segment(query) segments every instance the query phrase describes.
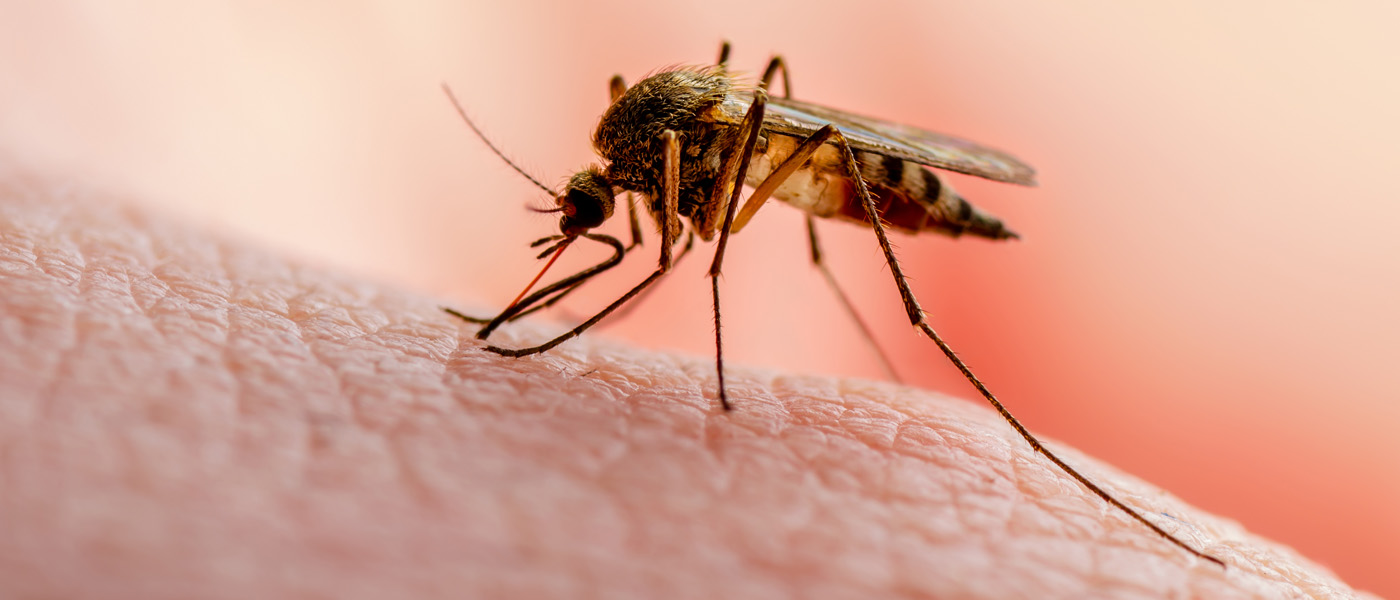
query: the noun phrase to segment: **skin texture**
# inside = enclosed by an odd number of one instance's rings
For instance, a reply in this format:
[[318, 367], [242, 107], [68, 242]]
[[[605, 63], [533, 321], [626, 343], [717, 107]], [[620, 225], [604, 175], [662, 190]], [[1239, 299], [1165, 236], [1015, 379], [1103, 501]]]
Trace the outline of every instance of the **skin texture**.
[[[0, 597], [474, 597], [863, 598], [876, 597], [1358, 597], [1328, 572], [1281, 548], [1055, 443], [1054, 448], [1119, 497], [1229, 564], [1228, 570], [1193, 559], [1099, 501], [1028, 448], [991, 410], [971, 402], [886, 383], [781, 375], [734, 366], [728, 372], [736, 411], [718, 410], [711, 361], [642, 351], [587, 335], [538, 358], [508, 359], [482, 351], [471, 327], [442, 315], [437, 300], [313, 268], [131, 208], [100, 193], [13, 171], [0, 172]], [[541, 340], [556, 328], [524, 323], [504, 327], [492, 340], [510, 346]]]

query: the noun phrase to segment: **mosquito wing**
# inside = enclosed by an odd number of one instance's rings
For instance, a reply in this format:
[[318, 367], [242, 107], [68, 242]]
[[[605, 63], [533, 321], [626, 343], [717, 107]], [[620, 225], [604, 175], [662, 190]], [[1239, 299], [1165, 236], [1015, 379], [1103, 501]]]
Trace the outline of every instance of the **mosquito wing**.
[[[766, 132], [802, 137], [808, 136], [827, 124], [835, 124], [849, 141], [855, 152], [867, 151], [898, 158], [933, 167], [998, 181], [1030, 186], [1036, 185], [1034, 170], [1009, 154], [959, 138], [791, 99], [770, 97], [766, 108], [763, 127]], [[731, 92], [718, 109], [720, 120], [739, 124], [752, 102], [753, 92]]]

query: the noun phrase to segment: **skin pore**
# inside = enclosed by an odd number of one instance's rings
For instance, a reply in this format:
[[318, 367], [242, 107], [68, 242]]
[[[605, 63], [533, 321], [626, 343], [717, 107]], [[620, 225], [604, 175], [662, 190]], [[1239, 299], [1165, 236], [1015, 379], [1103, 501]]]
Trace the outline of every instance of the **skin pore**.
[[[1322, 568], [1056, 443], [1055, 448], [1091, 477], [1183, 538], [1228, 562], [1227, 570], [1196, 560], [1099, 501], [1024, 444], [991, 410], [972, 402], [886, 383], [777, 374], [729, 366], [732, 413], [716, 405], [712, 362], [629, 348], [600, 336], [585, 336], [537, 357], [512, 360], [482, 351], [473, 329], [440, 312], [439, 300], [311, 267], [123, 204], [104, 194], [13, 171], [0, 173], [0, 567], [0, 595], [19, 597], [697, 597], [1212, 597], [1355, 595]], [[503, 327], [491, 341], [518, 346], [558, 330], [533, 321]]]

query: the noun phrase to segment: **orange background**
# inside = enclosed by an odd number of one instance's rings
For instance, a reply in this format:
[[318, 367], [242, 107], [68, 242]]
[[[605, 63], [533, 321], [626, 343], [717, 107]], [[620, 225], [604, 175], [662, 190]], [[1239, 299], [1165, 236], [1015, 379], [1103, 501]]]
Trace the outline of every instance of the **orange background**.
[[[592, 160], [588, 139], [614, 72], [633, 81], [663, 65], [710, 63], [722, 37], [735, 42], [734, 66], [758, 71], [773, 51], [789, 58], [797, 97], [967, 137], [1012, 151], [1040, 169], [1042, 186], [1032, 190], [954, 177], [965, 196], [1008, 221], [1026, 239], [1010, 243], [903, 237], [898, 246], [935, 325], [1031, 428], [1081, 448], [1320, 561], [1360, 588], [1400, 597], [1392, 569], [1400, 562], [1400, 376], [1399, 276], [1400, 160], [1400, 11], [1394, 3], [1181, 2], [1127, 5], [1088, 1], [1048, 3], [710, 2], [683, 8], [647, 3], [431, 3], [253, 2], [210, 8], [175, 2], [0, 3], [0, 153], [53, 172], [73, 173], [307, 258], [419, 289], [481, 312], [508, 303], [537, 265], [524, 243], [553, 231], [555, 218], [523, 210], [548, 200], [502, 165], [460, 122], [437, 87], [446, 80], [501, 146], [551, 184]], [[724, 281], [729, 356], [733, 361], [803, 372], [878, 378], [875, 360], [808, 265], [799, 213], [775, 203], [732, 243]], [[870, 233], [834, 222], [823, 229], [835, 269], [911, 383], [971, 398], [973, 392], [906, 323]], [[704, 252], [692, 257], [631, 315], [596, 333], [707, 356], [712, 351]], [[564, 310], [565, 319], [595, 310], [649, 271], [655, 243], [626, 269], [583, 290]]]

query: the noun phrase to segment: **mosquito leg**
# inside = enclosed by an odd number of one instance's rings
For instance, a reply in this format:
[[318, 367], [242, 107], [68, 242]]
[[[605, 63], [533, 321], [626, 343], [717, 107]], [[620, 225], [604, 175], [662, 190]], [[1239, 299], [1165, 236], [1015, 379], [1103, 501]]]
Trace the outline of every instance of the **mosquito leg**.
[[712, 291], [716, 349], [716, 364], [720, 403], [726, 412], [732, 409], [727, 396], [724, 381], [721, 316], [718, 278], [721, 273], [723, 258], [748, 168], [753, 156], [763, 123], [763, 117], [767, 101], [766, 95], [760, 90], [754, 94], [753, 101], [744, 119], [739, 126], [742, 146], [735, 152], [731, 152], [722, 169], [718, 182], [731, 182], [731, 197], [727, 199], [724, 219], [720, 228], [714, 258], [709, 271], [712, 282]]
[[[615, 266], [620, 263], [627, 249], [615, 238], [601, 234], [584, 234], [583, 237], [613, 246], [614, 254], [606, 260], [594, 266], [544, 287], [521, 300], [505, 319], [505, 321], [514, 321], [530, 314], [554, 305], [591, 278]], [[555, 295], [546, 299], [551, 293]], [[491, 329], [500, 325], [496, 323]], [[485, 339], [479, 334], [479, 339]]]
[[[633, 312], [637, 307], [642, 305], [645, 298], [657, 288], [652, 287], [646, 290], [636, 297], [632, 303], [622, 307], [611, 315], [611, 323], [625, 318]], [[672, 262], [672, 269], [676, 268], [687, 255], [694, 246], [695, 234], [693, 230], [686, 229], [687, 238], [686, 243], [679, 252], [675, 256]]]
[[694, 246], [695, 238], [695, 234], [693, 230], [687, 230], [687, 239], [685, 244], [676, 259], [678, 261], [689, 253]]
[[770, 60], [760, 80], [760, 87], [766, 90], [771, 89], [771, 84], [774, 76], [777, 71], [781, 70], [783, 87], [783, 98], [791, 98], [792, 94], [790, 81], [789, 70], [784, 59], [780, 56], [774, 56]]
[[[835, 128], [828, 124], [811, 135], [800, 144], [785, 161], [757, 186], [740, 211], [736, 214], [739, 186], [736, 182], [734, 197], [729, 200], [714, 262], [711, 267], [712, 287], [715, 311], [717, 358], [720, 368], [721, 400], [727, 405], [727, 397], [723, 385], [721, 332], [717, 277], [729, 234], [739, 231], [775, 191], [794, 173], [807, 163], [811, 156], [837, 133]], [[868, 339], [873, 342], [873, 338], [821, 261], [814, 230], [810, 230], [814, 260], [821, 269]], [[732, 157], [742, 159], [736, 164], [730, 161], [718, 181], [731, 181], [730, 176], [741, 178], [734, 181], [742, 181], [746, 174], [746, 168], [752, 156], [752, 148], [746, 147], [745, 153]], [[758, 125], [753, 131], [753, 137], [747, 140], [750, 144], [754, 142], [761, 126], [762, 110], [766, 97], [762, 94], [755, 94], [754, 106], [759, 106]], [[876, 345], [876, 351], [890, 370], [894, 379], [898, 380], [880, 349]]]
[[[469, 316], [448, 307], [441, 307], [445, 312], [470, 323], [481, 324], [489, 324], [497, 321], [513, 320], [521, 315], [521, 310], [538, 301], [544, 294], [536, 293], [518, 300], [495, 317], [487, 318]], [[552, 235], [532, 242], [529, 247], [534, 248], [552, 242], [559, 242], [563, 240], [563, 235]], [[545, 290], [555, 290], [562, 286], [578, 279], [584, 272], [579, 272], [549, 286]], [[557, 250], [558, 246], [554, 245], [549, 247], [536, 258], [544, 258]], [[613, 262], [620, 261], [620, 253], [616, 253]], [[601, 240], [609, 236], [598, 236], [593, 239]], [[499, 325], [498, 322], [490, 328], [492, 329]], [[534, 312], [532, 308], [524, 313]], [[620, 248], [620, 242], [614, 244]], [[586, 233], [584, 237], [592, 237]]]
[[[625, 194], [631, 237], [631, 244], [627, 246], [628, 250], [642, 245], [642, 234], [635, 206], [634, 196], [630, 191]], [[610, 101], [615, 103], [627, 90], [627, 85], [621, 75], [614, 75], [609, 83]]]
[[811, 156], [836, 133], [835, 126], [828, 124], [815, 132], [800, 144], [784, 162], [771, 172], [767, 178], [757, 186], [731, 224], [731, 231], [736, 232], [740, 231], [762, 206], [791, 175], [803, 167]]
[[665, 273], [666, 269], [658, 269], [632, 289], [591, 318], [567, 332], [543, 344], [531, 347], [516, 349], [505, 348], [496, 346], [487, 346], [486, 350], [500, 355], [512, 357], [522, 357], [545, 352], [579, 335], [610, 314], [620, 306], [626, 303], [653, 283]]
[[449, 307], [440, 307], [444, 312], [472, 324], [485, 324], [490, 322], [492, 320], [486, 318], [467, 315]]
[[861, 317], [845, 293], [824, 261], [818, 240], [814, 216], [807, 215], [806, 219], [812, 262], [819, 269], [827, 283], [851, 319], [858, 327], [864, 339], [875, 352], [884, 371], [891, 380], [902, 383], [903, 381], [894, 368], [893, 363], [883, 350], [873, 335], [872, 331]]
[[[760, 80], [760, 87], [765, 90], [770, 89], [774, 74], [780, 69], [782, 70], [783, 88], [783, 98], [791, 98], [790, 76], [784, 59], [780, 56], [774, 56], [770, 60]], [[727, 68], [728, 57], [730, 52], [730, 45], [728, 41], [723, 41], [721, 47], [719, 57], [716, 64], [722, 68]]]
[[901, 296], [911, 323], [932, 340], [961, 373], [993, 407], [1029, 444], [1035, 451], [1045, 457], [1106, 502], [1143, 524], [1173, 544], [1202, 559], [1224, 566], [1221, 560], [1197, 550], [1152, 522], [1135, 509], [1128, 506], [1090, 480], [1043, 445], [992, 393], [931, 326], [927, 321], [926, 316], [910, 287], [890, 243], [878, 209], [860, 173], [860, 169], [848, 140], [838, 132], [834, 138], [844, 153], [842, 162], [848, 176], [855, 184], [856, 189]]
[[[471, 323], [488, 325], [483, 330], [485, 334], [478, 332], [478, 337], [482, 339], [503, 322], [512, 321], [553, 304], [591, 278], [619, 264], [624, 256], [625, 249], [620, 241], [610, 236], [599, 234], [584, 234], [582, 237], [610, 245], [614, 251], [613, 255], [600, 263], [544, 287], [503, 311], [499, 316], [490, 319], [469, 316], [450, 308], [442, 308], [445, 312]], [[556, 292], [557, 295], [541, 302], [546, 296]]]
[[680, 228], [679, 214], [680, 146], [676, 132], [667, 129], [661, 136], [664, 144], [663, 217], [665, 224], [662, 228], [662, 239], [657, 268], [651, 275], [591, 318], [561, 335], [538, 346], [516, 349], [488, 346], [486, 350], [506, 356], [519, 357], [545, 352], [568, 340], [578, 336], [639, 294], [670, 270], [672, 263], [672, 247]]
[[[593, 276], [619, 263], [625, 253], [625, 249], [620, 248], [620, 242], [612, 237], [585, 233], [584, 237], [612, 245], [615, 251], [614, 256], [593, 267], [557, 281], [523, 298], [519, 299], [508, 306], [496, 317], [489, 321], [476, 335], [477, 339], [485, 339], [503, 323], [515, 320], [555, 302]], [[560, 246], [556, 244], [546, 249], [538, 258], [543, 258], [555, 253]], [[551, 236], [534, 242], [530, 247], [535, 247], [563, 236]], [[557, 292], [557, 296], [546, 301], [542, 304], [536, 304]]]
[[628, 217], [631, 237], [631, 244], [627, 245], [627, 250], [642, 246], [642, 233], [637, 212], [635, 198], [631, 191], [625, 193], [625, 202], [627, 206]]

